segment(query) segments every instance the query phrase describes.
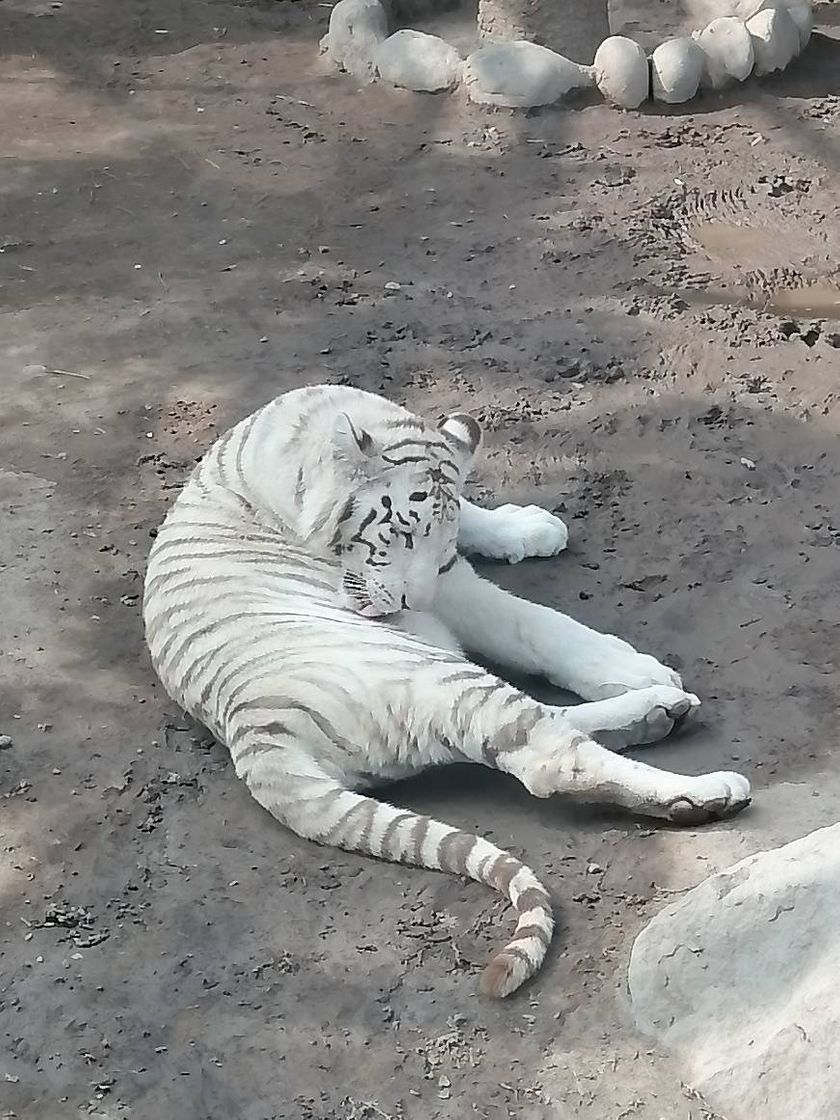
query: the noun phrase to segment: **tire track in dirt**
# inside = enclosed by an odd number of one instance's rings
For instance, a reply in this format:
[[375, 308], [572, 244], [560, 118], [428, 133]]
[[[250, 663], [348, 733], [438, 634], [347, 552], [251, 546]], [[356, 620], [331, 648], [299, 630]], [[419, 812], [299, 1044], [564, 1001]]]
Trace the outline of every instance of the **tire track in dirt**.
[[783, 314], [795, 313], [816, 317], [840, 317], [840, 242], [826, 230], [826, 214], [811, 197], [811, 181], [780, 176], [763, 176], [754, 185], [687, 192], [682, 188], [639, 208], [631, 220], [630, 240], [661, 269], [664, 282], [687, 293], [715, 295], [709, 302], [740, 303]]

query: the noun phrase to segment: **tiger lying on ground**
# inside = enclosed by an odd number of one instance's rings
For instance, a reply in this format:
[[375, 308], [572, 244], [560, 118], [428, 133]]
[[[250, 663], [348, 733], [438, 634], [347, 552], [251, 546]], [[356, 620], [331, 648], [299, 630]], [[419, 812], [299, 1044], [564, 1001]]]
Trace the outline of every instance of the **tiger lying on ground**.
[[[212, 446], [169, 511], [151, 551], [145, 583], [144, 620], [153, 664], [169, 695], [228, 747], [237, 772], [260, 804], [301, 837], [390, 860], [453, 872], [488, 884], [507, 896], [519, 916], [513, 938], [486, 966], [480, 987], [489, 996], [508, 996], [539, 969], [553, 931], [550, 894], [527, 866], [483, 839], [359, 792], [445, 762], [472, 761], [512, 774], [536, 797], [562, 792], [686, 824], [735, 814], [750, 802], [750, 783], [737, 773], [719, 772], [691, 778], [665, 772], [607, 750], [593, 740], [602, 732], [618, 747], [661, 739], [699, 704], [675, 672], [616, 637], [602, 635], [544, 606], [519, 599], [478, 576], [462, 552], [512, 561], [561, 552], [568, 536], [563, 521], [536, 507], [477, 508], [460, 491], [480, 439], [479, 425], [465, 414], [432, 425], [380, 397], [346, 387], [318, 386], [287, 392], [234, 427]], [[540, 674], [588, 702], [564, 709], [537, 702], [469, 660], [462, 650], [522, 672]]]

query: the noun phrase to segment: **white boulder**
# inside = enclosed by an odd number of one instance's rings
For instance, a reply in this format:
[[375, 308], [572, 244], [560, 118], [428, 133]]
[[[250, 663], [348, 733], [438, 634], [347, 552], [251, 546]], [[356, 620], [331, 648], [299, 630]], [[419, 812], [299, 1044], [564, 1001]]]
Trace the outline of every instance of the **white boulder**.
[[705, 54], [693, 39], [687, 36], [668, 40], [657, 47], [651, 57], [652, 91], [654, 98], [665, 103], [676, 104], [690, 100], [696, 94], [705, 71]]
[[386, 12], [379, 0], [339, 0], [331, 11], [328, 32], [321, 41], [320, 49], [336, 66], [356, 76], [372, 78], [374, 67], [373, 57], [378, 46], [388, 35]]
[[544, 47], [528, 41], [521, 40], [484, 46], [469, 55], [464, 65], [463, 78], [470, 99], [479, 103], [505, 107], [522, 108], [551, 104], [573, 89], [590, 85], [592, 81], [591, 68], [580, 65]]
[[810, 0], [785, 0], [785, 5], [799, 32], [800, 44], [800, 51], [806, 47], [810, 39], [814, 26], [813, 6]]
[[755, 57], [755, 74], [760, 76], [784, 69], [800, 51], [800, 38], [797, 26], [787, 8], [780, 6], [763, 9], [747, 21], [746, 26], [752, 38]]
[[754, 855], [711, 877], [660, 912], [640, 934], [632, 949], [628, 979], [633, 1011], [638, 1027], [665, 1045], [684, 1063], [686, 1080], [729, 1120], [836, 1120], [840, 1115], [840, 872], [840, 825], [832, 825], [779, 848]]
[[599, 46], [594, 59], [594, 72], [596, 85], [605, 99], [623, 108], [635, 109], [650, 96], [650, 66], [643, 50], [634, 40], [617, 35], [606, 38]]
[[743, 21], [734, 17], [722, 17], [715, 20], [693, 36], [706, 57], [704, 74], [700, 84], [713, 89], [721, 89], [730, 84], [744, 81], [752, 71], [755, 59], [752, 38]]
[[793, 19], [799, 31], [800, 37], [800, 46], [804, 49], [808, 42], [813, 28], [813, 5], [812, 0], [727, 0], [725, 7], [730, 10], [723, 11], [719, 14], [733, 15], [745, 20], [749, 19], [760, 11], [776, 7], [785, 7]]
[[374, 65], [380, 77], [391, 84], [410, 90], [433, 92], [452, 88], [458, 83], [463, 65], [463, 60], [456, 49], [439, 37], [413, 30], [404, 29], [398, 31], [381, 42], [374, 51]]

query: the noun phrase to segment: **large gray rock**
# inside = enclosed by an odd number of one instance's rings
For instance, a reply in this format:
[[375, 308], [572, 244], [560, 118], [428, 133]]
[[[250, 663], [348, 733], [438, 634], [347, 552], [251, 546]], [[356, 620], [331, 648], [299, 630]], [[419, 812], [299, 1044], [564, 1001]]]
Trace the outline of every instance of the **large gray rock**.
[[595, 55], [593, 66], [597, 88], [607, 100], [621, 107], [635, 109], [648, 98], [650, 90], [650, 70], [647, 58], [642, 48], [634, 40], [621, 36], [610, 36], [601, 43]]
[[341, 69], [356, 76], [372, 78], [374, 69], [374, 55], [378, 46], [388, 35], [386, 12], [379, 0], [339, 0], [331, 12], [328, 32], [320, 42], [320, 52]]
[[463, 79], [470, 99], [478, 103], [517, 108], [523, 108], [551, 104], [572, 90], [592, 84], [593, 78], [590, 67], [582, 66], [546, 48], [528, 41], [516, 41], [485, 46], [469, 55], [464, 66]]
[[374, 53], [374, 65], [380, 77], [394, 85], [411, 90], [433, 92], [452, 88], [458, 82], [463, 65], [462, 59], [456, 49], [439, 37], [412, 30], [405, 29], [398, 31], [379, 44]]
[[632, 951], [628, 978], [633, 1011], [638, 1027], [664, 1044], [686, 1064], [686, 1079], [730, 1120], [838, 1120], [840, 1110], [840, 825], [830, 825], [780, 848], [752, 856], [711, 877], [658, 914], [637, 938]]
[[690, 100], [696, 94], [705, 71], [705, 55], [691, 37], [682, 37], [666, 41], [656, 48], [651, 57], [652, 92], [655, 99], [665, 103], [676, 104]]
[[785, 69], [801, 49], [799, 31], [788, 9], [784, 6], [764, 8], [746, 22], [746, 26], [752, 38], [755, 56], [755, 73], [759, 76]]
[[752, 38], [743, 21], [734, 17], [720, 17], [692, 36], [706, 56], [705, 72], [701, 84], [713, 89], [721, 89], [735, 82], [743, 82], [750, 74], [754, 64], [754, 51]]

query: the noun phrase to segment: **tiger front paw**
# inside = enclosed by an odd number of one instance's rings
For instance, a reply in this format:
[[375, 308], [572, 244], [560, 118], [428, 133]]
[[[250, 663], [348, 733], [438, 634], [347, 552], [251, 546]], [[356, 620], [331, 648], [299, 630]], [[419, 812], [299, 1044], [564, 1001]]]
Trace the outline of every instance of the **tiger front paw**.
[[535, 505], [523, 506], [507, 504], [492, 510], [493, 518], [485, 523], [481, 544], [481, 554], [490, 559], [500, 560], [515, 564], [527, 558], [555, 556], [566, 548], [568, 540], [568, 529], [562, 520], [548, 511]]

